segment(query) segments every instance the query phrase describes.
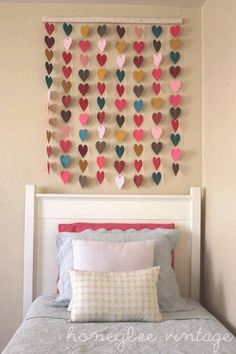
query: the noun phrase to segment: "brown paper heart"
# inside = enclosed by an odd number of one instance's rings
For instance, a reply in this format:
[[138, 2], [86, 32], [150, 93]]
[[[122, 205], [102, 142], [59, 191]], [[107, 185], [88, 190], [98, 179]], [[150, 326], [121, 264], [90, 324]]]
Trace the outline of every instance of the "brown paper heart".
[[161, 142], [155, 143], [157, 142], [153, 142], [151, 145], [152, 149], [156, 155], [158, 155], [162, 149], [163, 146]]
[[82, 172], [85, 172], [86, 168], [87, 168], [88, 164], [87, 160], [79, 160], [79, 165]]
[[177, 173], [178, 175], [179, 169], [179, 164], [177, 163], [173, 163], [172, 165], [172, 169], [176, 177]]
[[87, 176], [83, 175], [80, 175], [79, 177], [79, 181], [82, 188], [86, 187], [87, 183]]
[[163, 104], [163, 99], [160, 97], [154, 97], [151, 102], [154, 109], [158, 110]]
[[97, 141], [95, 147], [96, 145], [96, 148], [99, 154], [102, 154], [105, 149], [106, 145], [105, 141], [101, 142]]
[[53, 69], [53, 67], [52, 63], [46, 62], [45, 63], [45, 67], [48, 74], [49, 75], [50, 75]]
[[123, 130], [118, 130], [115, 132], [115, 136], [118, 142], [120, 142], [120, 143], [124, 141], [126, 136], [126, 132]]
[[66, 123], [70, 120], [71, 116], [71, 111], [67, 111], [63, 110], [61, 112], [61, 116], [65, 123]]
[[116, 121], [119, 127], [121, 128], [123, 126], [125, 119], [126, 118], [122, 115], [117, 115], [116, 117]]
[[48, 49], [45, 49], [45, 54], [47, 58], [48, 61], [50, 62], [52, 60], [53, 56], [53, 51]]
[[97, 29], [98, 34], [102, 37], [103, 37], [103, 34], [104, 36], [107, 30], [107, 28], [106, 24], [102, 25], [99, 25]]
[[70, 90], [72, 85], [70, 81], [63, 80], [62, 82], [62, 86], [65, 92], [68, 93]]
[[104, 79], [106, 75], [106, 69], [105, 68], [101, 68], [97, 70], [97, 73], [98, 77], [101, 81], [104, 80]]
[[127, 46], [127, 43], [124, 41], [117, 41], [116, 44], [116, 48], [119, 53], [124, 53], [125, 50]]
[[142, 81], [143, 81], [144, 76], [144, 72], [141, 70], [139, 71], [134, 71], [133, 76], [136, 82], [139, 83]]
[[139, 144], [135, 144], [134, 146], [134, 150], [136, 154], [138, 157], [142, 154], [143, 150], [143, 145], [141, 144], [137, 145]]
[[135, 93], [136, 97], [140, 98], [139, 97], [143, 94], [144, 89], [143, 85], [138, 85], [140, 86], [134, 86], [133, 91]]
[[89, 76], [89, 70], [88, 69], [84, 70], [80, 69], [82, 70], [79, 70], [78, 74], [82, 81], [86, 81]]
[[48, 143], [50, 143], [51, 138], [52, 136], [52, 132], [48, 130], [47, 129], [46, 134]]
[[173, 119], [177, 119], [181, 113], [181, 108], [177, 107], [178, 108], [171, 107], [170, 109], [170, 113]]
[[159, 51], [161, 47], [161, 42], [156, 40], [155, 38], [153, 41], [153, 45], [156, 52], [160, 52]]
[[81, 34], [83, 37], [87, 37], [89, 33], [90, 29], [88, 25], [85, 25], [81, 27]]
[[176, 39], [171, 39], [170, 41], [170, 45], [172, 49], [176, 51], [177, 50], [181, 47], [182, 43], [180, 39], [178, 38], [174, 38]]

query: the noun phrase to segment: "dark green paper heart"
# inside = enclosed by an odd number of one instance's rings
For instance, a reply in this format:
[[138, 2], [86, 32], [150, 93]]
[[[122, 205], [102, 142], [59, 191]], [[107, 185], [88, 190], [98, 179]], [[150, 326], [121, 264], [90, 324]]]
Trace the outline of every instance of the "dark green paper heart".
[[73, 29], [72, 25], [70, 24], [64, 23], [63, 26], [64, 31], [67, 36], [69, 36], [71, 33]]
[[117, 77], [120, 82], [122, 82], [125, 76], [125, 74], [124, 70], [119, 70], [119, 68], [116, 72]]
[[102, 110], [105, 104], [105, 98], [101, 97], [97, 97], [97, 103], [100, 109], [101, 110]]
[[181, 138], [179, 134], [173, 134], [173, 132], [170, 136], [172, 142], [174, 146], [177, 146]]
[[118, 156], [120, 158], [123, 156], [124, 152], [124, 146], [120, 145], [122, 146], [116, 145], [116, 148], [115, 149]]
[[156, 38], [157, 38], [161, 35], [162, 31], [162, 27], [161, 26], [157, 26], [153, 25], [152, 27], [152, 31]]
[[51, 86], [53, 81], [51, 76], [46, 75], [45, 78], [45, 80], [48, 88], [49, 90]]
[[173, 63], [175, 64], [179, 61], [180, 57], [180, 53], [178, 52], [171, 51], [170, 53], [170, 57]]
[[153, 180], [156, 184], [156, 185], [160, 185], [159, 184], [161, 180], [161, 173], [159, 172], [153, 172], [152, 176]]

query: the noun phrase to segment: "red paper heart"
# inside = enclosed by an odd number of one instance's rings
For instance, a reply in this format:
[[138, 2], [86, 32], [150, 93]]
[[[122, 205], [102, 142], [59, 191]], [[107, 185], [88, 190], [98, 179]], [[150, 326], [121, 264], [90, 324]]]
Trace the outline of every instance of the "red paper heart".
[[53, 33], [55, 26], [54, 28], [54, 24], [51, 24], [47, 22], [45, 24], [45, 28], [48, 34], [50, 35]]
[[65, 184], [69, 182], [70, 178], [70, 176], [71, 176], [69, 171], [62, 171], [61, 174], [61, 178], [64, 183]]
[[156, 170], [160, 167], [161, 161], [160, 157], [153, 157], [153, 164]]
[[86, 99], [80, 98], [79, 100], [79, 104], [82, 110], [85, 111], [88, 105], [88, 100]]
[[104, 66], [105, 62], [106, 64], [107, 56], [104, 54], [99, 54], [101, 53], [97, 54], [97, 60], [100, 65], [100, 66]]
[[72, 58], [72, 55], [69, 51], [68, 53], [64, 51], [63, 50], [63, 54], [62, 55], [65, 63], [68, 64], [70, 63], [68, 62], [70, 62]]
[[162, 72], [161, 68], [157, 68], [155, 69], [154, 69], [152, 73], [155, 80], [158, 81], [160, 78], [162, 74]]
[[172, 118], [171, 124], [174, 131], [175, 132], [178, 130], [179, 126], [179, 121], [176, 119], [177, 120], [173, 119]]
[[100, 124], [102, 124], [104, 122], [105, 118], [105, 112], [103, 111], [97, 113], [97, 118]]
[[84, 52], [88, 51], [88, 50], [90, 47], [90, 42], [87, 40], [80, 40], [79, 45], [80, 49]]
[[135, 160], [134, 162], [134, 166], [138, 173], [139, 173], [142, 168], [143, 164], [142, 160]]
[[54, 45], [55, 41], [54, 37], [51, 37], [45, 36], [45, 42], [47, 46], [49, 49]]
[[124, 85], [117, 84], [116, 87], [117, 92], [121, 98], [122, 94], [123, 96], [124, 90]]
[[86, 95], [89, 89], [89, 85], [88, 83], [82, 84], [83, 83], [79, 84], [78, 88], [81, 94], [84, 96]]
[[71, 96], [69, 95], [65, 96], [65, 94], [62, 98], [62, 102], [64, 106], [64, 107], [68, 107], [70, 105], [71, 101]]
[[103, 95], [104, 91], [105, 91], [106, 87], [105, 83], [98, 82], [97, 87], [98, 90], [101, 95]]
[[51, 170], [51, 166], [50, 162], [47, 162], [47, 171], [49, 175]]
[[97, 171], [97, 175], [96, 173], [97, 177], [97, 179], [100, 184], [103, 182], [105, 175], [104, 171]]
[[154, 113], [152, 114], [152, 118], [155, 124], [158, 125], [160, 123], [162, 116], [161, 112], [157, 112], [159, 113]]
[[87, 154], [88, 150], [88, 146], [86, 145], [81, 145], [81, 143], [78, 147], [78, 150], [81, 156], [83, 157]]
[[133, 61], [137, 68], [140, 68], [142, 64], [144, 59], [143, 56], [135, 56], [133, 60]]
[[170, 28], [170, 32], [173, 37], [177, 37], [180, 31], [180, 25], [176, 24], [178, 25], [172, 26]]
[[180, 73], [181, 72], [181, 68], [178, 66], [175, 67], [173, 66], [171, 67], [170, 67], [169, 71], [172, 77], [174, 78], [178, 77], [178, 76]]
[[161, 89], [161, 87], [160, 83], [156, 83], [154, 82], [152, 86], [153, 90], [156, 96], [157, 95], [158, 95]]
[[71, 141], [69, 140], [60, 140], [60, 146], [63, 152], [66, 153], [71, 149]]
[[140, 41], [142, 42], [137, 42], [135, 41], [133, 45], [134, 48], [139, 55], [143, 50], [144, 48], [144, 42]]
[[68, 78], [69, 78], [70, 74], [71, 76], [72, 71], [71, 67], [67, 66], [69, 67], [66, 66], [63, 66], [62, 69], [62, 71], [65, 77]]
[[48, 158], [50, 158], [52, 154], [52, 146], [47, 146], [47, 154]]
[[143, 181], [143, 176], [141, 175], [135, 175], [134, 177], [134, 181], [137, 187], [139, 188], [141, 185]]
[[137, 127], [141, 126], [143, 122], [143, 117], [144, 116], [140, 115], [135, 114], [133, 117], [135, 123]]
[[121, 173], [123, 170], [125, 166], [125, 162], [123, 161], [115, 161], [114, 166], [116, 170], [118, 173], [118, 174], [122, 174]]

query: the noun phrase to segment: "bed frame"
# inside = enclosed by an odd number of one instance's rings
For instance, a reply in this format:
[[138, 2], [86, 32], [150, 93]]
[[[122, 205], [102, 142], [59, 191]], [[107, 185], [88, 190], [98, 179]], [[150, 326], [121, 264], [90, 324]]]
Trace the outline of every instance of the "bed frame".
[[25, 315], [32, 302], [38, 295], [56, 293], [57, 266], [55, 236], [58, 224], [78, 221], [109, 222], [148, 222], [165, 222], [163, 223], [174, 222], [180, 231], [180, 235], [175, 252], [175, 271], [182, 295], [199, 300], [200, 290], [200, 210], [201, 192], [199, 187], [191, 187], [189, 195], [131, 195], [69, 194], [46, 194], [36, 193], [35, 185], [27, 185], [25, 195], [25, 222], [24, 245], [24, 277], [23, 300], [23, 314]]

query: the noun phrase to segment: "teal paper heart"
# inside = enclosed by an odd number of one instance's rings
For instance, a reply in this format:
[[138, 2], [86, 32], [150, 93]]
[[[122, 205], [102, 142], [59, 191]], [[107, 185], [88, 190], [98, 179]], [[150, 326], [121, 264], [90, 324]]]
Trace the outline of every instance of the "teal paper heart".
[[177, 146], [181, 138], [179, 134], [173, 134], [173, 132], [170, 136], [172, 142], [174, 146]]
[[46, 75], [45, 78], [45, 80], [48, 88], [49, 90], [51, 86], [53, 81], [51, 76]]
[[122, 146], [116, 145], [116, 148], [115, 149], [118, 156], [120, 158], [123, 156], [124, 152], [124, 146], [120, 145]]
[[157, 26], [153, 25], [152, 27], [152, 31], [156, 38], [157, 38], [161, 35], [162, 31], [162, 27], [161, 26]]
[[73, 29], [72, 25], [70, 24], [64, 23], [63, 26], [64, 31], [67, 36], [69, 36], [71, 33]]
[[124, 70], [119, 70], [119, 68], [116, 72], [117, 77], [120, 82], [122, 82], [125, 76], [125, 74]]
[[157, 172], [153, 172], [152, 177], [153, 179], [156, 184], [156, 185], [160, 185], [159, 184], [161, 180], [161, 173], [159, 172], [155, 173]]
[[137, 101], [138, 100], [134, 101], [134, 107], [137, 113], [139, 113], [142, 109], [144, 104], [143, 100], [139, 100]]
[[105, 104], [105, 98], [101, 97], [97, 97], [97, 103], [100, 109], [101, 110], [102, 110]]
[[79, 130], [79, 136], [82, 141], [84, 141], [88, 139], [88, 130], [86, 129], [83, 129]]
[[69, 164], [70, 166], [71, 161], [71, 157], [68, 155], [61, 155], [60, 158], [61, 163], [63, 167], [64, 168], [68, 168]]
[[171, 51], [170, 53], [170, 57], [173, 63], [175, 64], [179, 61], [180, 57], [180, 53], [179, 52], [175, 52]]

